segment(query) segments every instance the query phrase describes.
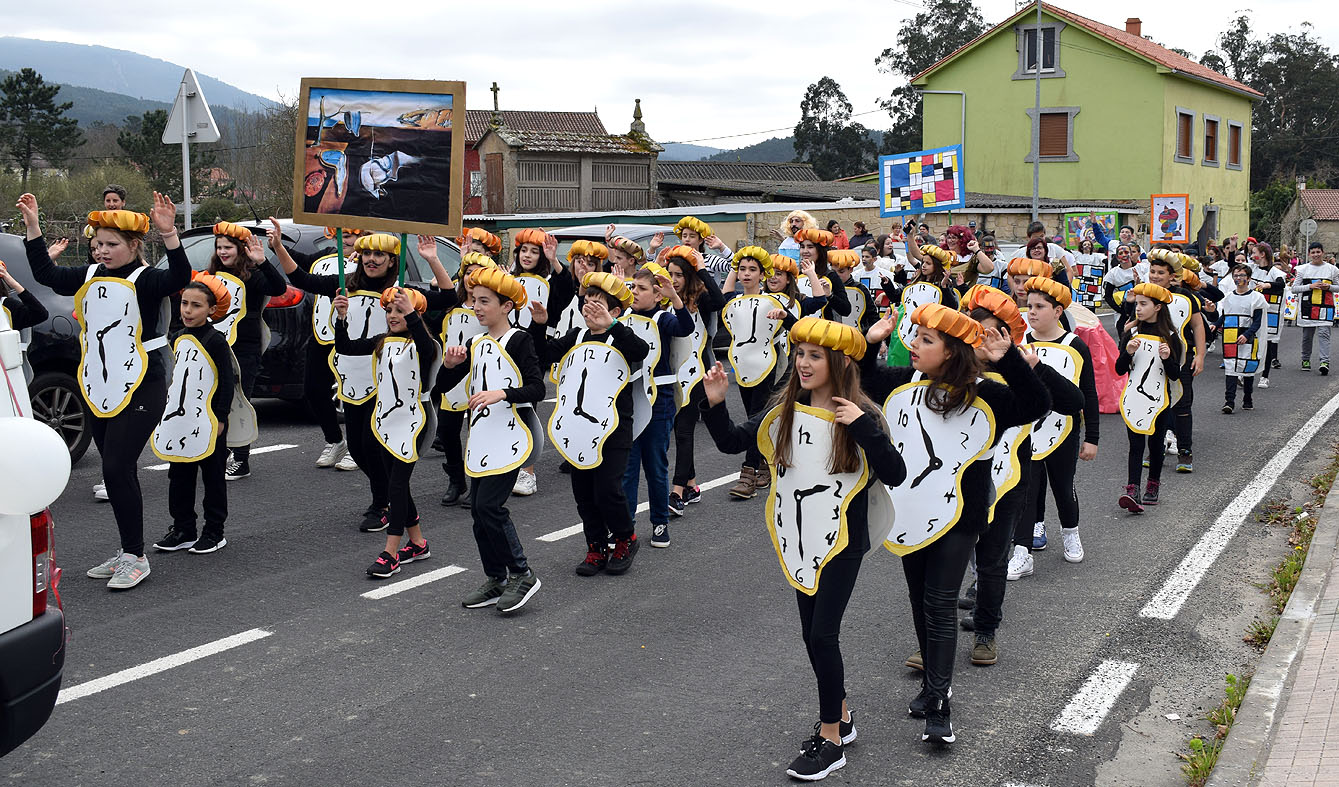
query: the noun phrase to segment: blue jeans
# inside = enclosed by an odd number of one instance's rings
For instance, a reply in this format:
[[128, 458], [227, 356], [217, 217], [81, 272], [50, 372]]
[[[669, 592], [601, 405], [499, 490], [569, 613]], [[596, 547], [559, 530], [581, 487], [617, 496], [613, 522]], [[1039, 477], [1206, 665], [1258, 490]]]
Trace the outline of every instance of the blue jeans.
[[629, 453], [623, 484], [630, 516], [635, 524], [639, 481], [639, 477], [644, 467], [647, 482], [650, 520], [653, 525], [667, 525], [669, 520], [669, 444], [676, 408], [672, 386], [661, 386], [652, 410], [651, 419], [641, 434], [634, 440]]

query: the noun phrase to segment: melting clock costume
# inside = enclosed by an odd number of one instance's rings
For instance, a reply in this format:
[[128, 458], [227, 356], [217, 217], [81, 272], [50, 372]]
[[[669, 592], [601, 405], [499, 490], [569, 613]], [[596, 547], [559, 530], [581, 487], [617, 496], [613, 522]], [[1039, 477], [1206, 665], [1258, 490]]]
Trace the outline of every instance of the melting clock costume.
[[[80, 323], [80, 361], [77, 375], [81, 393], [92, 412], [90, 430], [102, 461], [103, 478], [118, 526], [123, 553], [144, 556], [142, 497], [137, 475], [139, 457], [163, 411], [167, 393], [165, 349], [166, 299], [190, 282], [191, 266], [182, 247], [167, 249], [168, 268], [158, 269], [136, 261], [112, 270], [98, 263], [83, 267], [56, 267], [49, 257], [43, 237], [25, 240], [25, 251], [35, 280], [58, 294], [74, 297]], [[149, 229], [149, 217], [127, 211], [99, 211], [89, 214], [89, 224], [142, 235]]]
[[676, 253], [677, 247], [667, 252], [664, 264], [667, 268], [676, 259], [687, 275], [696, 275], [704, 287], [690, 311], [694, 325], [693, 331], [689, 336], [672, 338], [669, 344], [670, 364], [676, 376], [675, 389], [676, 413], [674, 427], [675, 461], [671, 482], [673, 486], [686, 487], [689, 481], [697, 477], [694, 456], [694, 435], [700, 412], [698, 405], [702, 399], [701, 381], [706, 369], [707, 354], [718, 313], [725, 305], [725, 298], [715, 277], [704, 267], [697, 270], [687, 247], [682, 248], [684, 253]]
[[817, 256], [814, 262], [817, 272], [829, 282], [829, 292], [826, 302], [819, 315], [825, 319], [837, 321], [851, 313], [852, 305], [847, 295], [845, 283], [829, 268], [828, 259], [834, 239], [833, 234], [824, 230], [810, 228], [797, 231], [793, 237], [798, 245], [806, 241], [813, 243], [818, 247]]
[[[732, 368], [747, 416], [751, 417], [765, 409], [775, 389], [779, 377], [778, 370], [784, 372], [786, 365], [780, 362], [777, 350], [777, 339], [783, 324], [782, 319], [767, 316], [774, 310], [784, 310], [782, 302], [770, 293], [748, 294], [731, 293], [721, 313], [722, 322], [731, 336], [726, 358]], [[739, 484], [730, 491], [736, 497], [752, 497], [756, 489], [764, 489], [771, 481], [761, 453], [756, 447], [746, 451]], [[752, 259], [760, 270], [759, 287], [773, 274], [771, 254], [761, 247], [748, 246], [736, 252], [731, 265], [736, 272], [741, 260]]]
[[[1148, 453], [1150, 484], [1159, 484], [1164, 455], [1163, 441], [1171, 419], [1171, 408], [1179, 396], [1182, 368], [1175, 348], [1167, 359], [1160, 358], [1158, 349], [1163, 340], [1155, 333], [1151, 324], [1132, 321], [1130, 328], [1139, 345], [1132, 354], [1127, 346], [1132, 337], [1130, 331], [1122, 337], [1116, 368], [1117, 373], [1128, 375], [1127, 384], [1121, 396], [1121, 415], [1128, 428], [1130, 449], [1127, 465], [1127, 484], [1137, 487], [1141, 479], [1145, 447]], [[1143, 295], [1166, 305], [1172, 304], [1173, 295], [1165, 288], [1149, 283], [1140, 283], [1133, 288], [1126, 302], [1133, 304], [1134, 296]]]

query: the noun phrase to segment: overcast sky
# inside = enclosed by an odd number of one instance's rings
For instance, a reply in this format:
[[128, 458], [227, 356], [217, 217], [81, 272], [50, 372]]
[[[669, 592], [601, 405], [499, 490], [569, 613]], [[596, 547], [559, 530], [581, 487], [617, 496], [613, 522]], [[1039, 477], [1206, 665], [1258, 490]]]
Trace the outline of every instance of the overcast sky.
[[[833, 0], [822, 2], [719, 0], [687, 0], [657, 5], [579, 0], [563, 3], [540, 0], [428, 4], [423, 2], [327, 0], [311, 4], [248, 0], [185, 6], [178, 0], [140, 0], [127, 4], [51, 1], [12, 5], [5, 14], [5, 34], [125, 49], [175, 62], [263, 96], [294, 95], [302, 76], [460, 79], [467, 82], [470, 109], [491, 108], [490, 83], [498, 82], [503, 109], [586, 110], [596, 108], [612, 133], [628, 130], [634, 98], [641, 98], [649, 134], [659, 141], [695, 141], [727, 149], [790, 133], [799, 116], [799, 103], [807, 86], [826, 74], [839, 81], [858, 113], [877, 109], [877, 100], [896, 86], [891, 76], [877, 73], [873, 60], [893, 39], [902, 22], [921, 10], [915, 0]], [[1058, 0], [1061, 7], [1121, 29], [1127, 16], [1141, 17], [1145, 36], [1200, 56], [1247, 2], [1139, 0]], [[1339, 51], [1339, 14], [1329, 0], [1256, 0], [1255, 30], [1269, 33], [1295, 30], [1307, 20], [1330, 49]], [[987, 23], [998, 23], [1014, 11], [1014, 0], [977, 0]], [[888, 125], [887, 115], [879, 112], [858, 118], [875, 129]]]

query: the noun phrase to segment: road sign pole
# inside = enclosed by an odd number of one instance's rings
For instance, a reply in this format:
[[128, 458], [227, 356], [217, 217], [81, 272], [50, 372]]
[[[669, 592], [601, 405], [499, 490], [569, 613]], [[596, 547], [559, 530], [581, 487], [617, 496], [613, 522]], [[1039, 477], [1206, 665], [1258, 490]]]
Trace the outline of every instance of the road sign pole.
[[182, 155], [183, 175], [184, 223], [184, 229], [189, 230], [192, 226], [192, 205], [190, 168], [189, 141], [184, 135], [181, 142]]
[[191, 174], [189, 150], [189, 142], [217, 142], [221, 136], [198, 82], [191, 69], [185, 69], [177, 97], [162, 134], [162, 143], [167, 144], [182, 144], [184, 227], [190, 230], [192, 223]]

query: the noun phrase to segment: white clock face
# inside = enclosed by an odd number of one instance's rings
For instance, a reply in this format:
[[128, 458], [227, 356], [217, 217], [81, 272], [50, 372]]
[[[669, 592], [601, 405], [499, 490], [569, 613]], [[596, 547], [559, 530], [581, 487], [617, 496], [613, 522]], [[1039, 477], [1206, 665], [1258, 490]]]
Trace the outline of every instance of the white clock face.
[[852, 308], [849, 315], [836, 315], [838, 321], [849, 326], [858, 328], [866, 312], [870, 307], [865, 291], [858, 287], [852, 286], [846, 286], [846, 293]]
[[860, 466], [856, 472], [834, 474], [829, 471], [833, 441], [832, 435], [834, 418], [832, 413], [796, 404], [791, 427], [791, 467], [778, 467], [773, 460], [780, 427], [779, 409], [775, 409], [765, 417], [760, 429], [762, 454], [769, 460], [773, 477], [767, 509], [773, 543], [787, 580], [799, 591], [812, 595], [817, 589], [823, 566], [847, 545], [849, 536], [845, 523], [847, 506], [862, 487], [867, 477], [867, 465], [862, 451]]
[[730, 334], [730, 343], [727, 355], [734, 370], [738, 384], [744, 387], [753, 387], [768, 379], [777, 362], [776, 348], [774, 342], [782, 323], [781, 319], [768, 318], [767, 314], [772, 310], [782, 308], [780, 302], [768, 295], [743, 295], [733, 299], [723, 308], [722, 317]]
[[1171, 302], [1167, 307], [1175, 332], [1181, 344], [1180, 358], [1184, 362], [1187, 357], [1187, 349], [1184, 342], [1185, 329], [1190, 320], [1192, 313], [1192, 305], [1188, 297], [1179, 293], [1173, 293]]
[[527, 294], [527, 307], [512, 310], [511, 321], [515, 327], [528, 328], [533, 321], [533, 317], [528, 305], [530, 303], [539, 303], [547, 306], [549, 301], [550, 287], [548, 280], [533, 274], [523, 274], [517, 277]]
[[220, 320], [214, 323], [214, 327], [226, 336], [230, 346], [235, 343], [238, 323], [246, 316], [245, 285], [241, 280], [232, 274], [221, 271], [214, 275], [222, 282], [230, 297], [230, 304], [227, 314]]
[[400, 337], [388, 337], [375, 361], [377, 397], [372, 416], [373, 431], [379, 442], [393, 455], [405, 462], [417, 462], [417, 437], [426, 422], [419, 397], [424, 384], [420, 377], [419, 358], [416, 346], [412, 340]]
[[[520, 466], [531, 451], [533, 437], [514, 405], [504, 401], [468, 412], [469, 429], [465, 449], [466, 472], [471, 478], [506, 473]], [[489, 335], [482, 335], [473, 343], [470, 373], [467, 377], [469, 394], [485, 391], [520, 387], [523, 382], [520, 372], [501, 344]]]
[[935, 540], [957, 522], [962, 510], [961, 480], [971, 463], [989, 453], [996, 434], [995, 418], [988, 405], [978, 398], [965, 413], [956, 411], [947, 417], [934, 413], [924, 401], [930, 386], [928, 381], [918, 379], [893, 391], [882, 408], [888, 425], [890, 440], [906, 464], [907, 478], [903, 483], [889, 490], [896, 516], [885, 546], [896, 554], [907, 554]]
[[938, 288], [928, 283], [922, 282], [917, 282], [906, 287], [903, 291], [903, 313], [897, 324], [897, 333], [903, 344], [909, 348], [916, 335], [916, 326], [911, 320], [912, 313], [920, 306], [931, 303], [942, 303], [942, 294]]
[[[334, 316], [333, 299], [328, 297], [316, 296], [313, 302], [312, 320], [314, 336], [319, 343], [327, 345], [334, 343], [333, 320]], [[332, 254], [321, 258], [313, 263], [310, 272], [315, 275], [332, 275], [337, 274], [336, 255]], [[345, 267], [346, 279], [357, 269], [357, 264], [346, 258]]]
[[549, 421], [549, 436], [560, 454], [575, 467], [586, 470], [595, 467], [601, 462], [603, 444], [618, 426], [617, 398], [623, 387], [630, 383], [631, 371], [625, 358], [609, 344], [589, 341], [576, 344], [564, 357], [560, 365], [556, 404]]
[[[1031, 435], [1034, 460], [1044, 459], [1056, 450], [1068, 437], [1074, 426], [1075, 418], [1051, 411], [1038, 420], [1032, 428]], [[1077, 386], [1082, 372], [1082, 356], [1071, 346], [1047, 342], [1037, 342], [1030, 345], [1037, 354], [1040, 361], [1058, 372], [1061, 376]]]
[[1023, 470], [1018, 452], [1023, 440], [1027, 439], [1032, 425], [1025, 424], [1019, 426], [1011, 427], [1003, 431], [993, 451], [991, 462], [991, 479], [996, 492], [996, 502], [1016, 486], [1021, 479]]
[[[362, 355], [347, 356], [331, 351], [331, 366], [339, 381], [339, 397], [342, 401], [358, 404], [368, 401], [376, 392], [376, 385], [374, 365], [371, 357]], [[367, 291], [355, 291], [348, 296], [347, 331], [350, 339], [371, 339], [386, 333], [388, 329], [385, 310], [380, 303], [380, 294]]]
[[676, 392], [677, 405], [680, 409], [685, 406], [693, 388], [703, 377], [705, 373], [702, 354], [707, 342], [708, 333], [700, 313], [693, 312], [693, 333], [686, 337], [672, 337], [670, 344], [670, 354], [671, 364], [677, 375]]
[[1170, 403], [1167, 377], [1162, 360], [1159, 356], [1160, 339], [1154, 335], [1140, 334], [1135, 337], [1139, 344], [1132, 357], [1127, 384], [1121, 396], [1122, 417], [1131, 430], [1140, 434], [1148, 435], [1153, 433], [1155, 419]]
[[[442, 342], [444, 348], [456, 346], [468, 346], [471, 339], [484, 333], [485, 329], [478, 321], [472, 309], [462, 307], [451, 310], [443, 320]], [[469, 377], [467, 374], [451, 389], [443, 395], [442, 409], [459, 412], [467, 409]]]
[[809, 277], [801, 273], [796, 279], [796, 286], [798, 291], [802, 297], [813, 297], [814, 294]]
[[175, 359], [165, 408], [151, 439], [151, 445], [155, 454], [166, 461], [198, 461], [213, 453], [218, 430], [218, 420], [210, 405], [217, 387], [218, 371], [202, 344], [194, 336], [182, 335], [176, 341], [173, 348]]
[[655, 381], [655, 368], [662, 354], [661, 337], [657, 322], [649, 317], [638, 315], [630, 315], [623, 322], [640, 338], [648, 344], [649, 352], [640, 367], [640, 376], [633, 380], [635, 388], [633, 399], [633, 434], [635, 439], [650, 421], [653, 407], [658, 397], [658, 387]]
[[96, 277], [87, 281], [75, 295], [75, 302], [82, 326], [80, 337], [82, 352], [78, 371], [81, 391], [90, 408], [99, 416], [108, 417], [119, 413], [127, 404], [142, 380], [147, 366], [147, 357], [140, 340], [141, 318], [135, 287], [127, 281], [119, 278]]

